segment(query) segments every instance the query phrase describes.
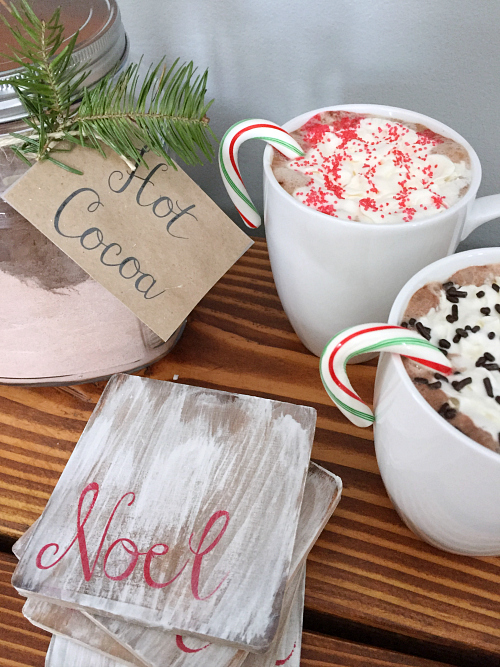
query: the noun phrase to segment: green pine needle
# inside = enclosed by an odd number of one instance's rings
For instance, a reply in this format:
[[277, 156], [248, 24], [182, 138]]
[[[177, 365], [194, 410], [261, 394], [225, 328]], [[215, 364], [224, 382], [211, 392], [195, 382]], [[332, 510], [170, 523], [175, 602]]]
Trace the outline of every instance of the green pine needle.
[[[11, 20], [3, 19], [16, 39], [17, 47], [9, 56], [15, 65], [24, 67], [22, 73], [3, 81], [14, 88], [29, 115], [25, 120], [29, 128], [26, 134], [11, 134], [17, 141], [12, 150], [25, 161], [46, 159], [74, 173], [80, 173], [52, 157], [52, 152], [63, 150], [62, 141], [94, 148], [103, 154], [102, 143], [129, 161], [146, 164], [139, 148], [145, 146], [175, 167], [167, 151], [172, 149], [186, 164], [202, 164], [202, 155], [210, 161], [214, 154], [211, 140], [216, 138], [209, 126], [207, 112], [211, 104], [205, 102], [207, 72], [198, 76], [192, 63], [179, 65], [177, 60], [168, 70], [162, 61], [150, 69], [142, 83], [139, 74], [140, 64], [132, 64], [119, 74], [113, 71], [104, 77], [92, 88], [82, 86], [89, 74], [71, 63], [78, 34], [73, 35], [64, 47], [64, 27], [60, 21], [60, 10], [56, 10], [48, 22], [39, 19], [26, 0], [21, 0], [19, 9], [10, 4]], [[80, 105], [75, 108], [77, 97], [81, 97]]]

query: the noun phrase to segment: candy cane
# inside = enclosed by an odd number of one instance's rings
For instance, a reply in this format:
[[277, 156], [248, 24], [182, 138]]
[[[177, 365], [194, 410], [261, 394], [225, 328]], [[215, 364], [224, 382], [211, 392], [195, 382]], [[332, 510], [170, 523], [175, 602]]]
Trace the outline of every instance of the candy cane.
[[320, 360], [320, 373], [323, 384], [330, 397], [345, 416], [356, 426], [365, 427], [370, 426], [375, 420], [373, 413], [353, 390], [346, 373], [346, 364], [354, 356], [381, 350], [385, 350], [405, 356], [444, 375], [449, 375], [452, 371], [451, 365], [444, 354], [440, 350], [414, 331], [402, 327], [384, 324], [373, 323], [351, 327], [337, 334], [325, 347]]
[[294, 158], [305, 155], [298, 143], [282, 128], [274, 123], [261, 119], [242, 120], [235, 124], [227, 130], [220, 144], [219, 151], [219, 163], [222, 179], [229, 195], [246, 225], [251, 228], [258, 228], [261, 224], [261, 218], [255, 206], [251, 200], [241, 178], [238, 165], [238, 151], [241, 144], [248, 139], [256, 138], [266, 141], [288, 158]]

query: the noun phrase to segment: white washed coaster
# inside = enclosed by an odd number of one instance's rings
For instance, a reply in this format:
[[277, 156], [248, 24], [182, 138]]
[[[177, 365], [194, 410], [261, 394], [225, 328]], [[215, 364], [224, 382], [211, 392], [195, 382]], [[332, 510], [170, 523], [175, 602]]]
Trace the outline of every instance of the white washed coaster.
[[72, 640], [72, 644], [84, 646], [103, 656], [114, 660], [129, 667], [147, 667], [145, 664], [100, 628], [80, 611], [29, 597], [23, 607], [23, 615], [34, 625], [56, 635]]
[[[213, 667], [235, 667], [243, 662], [247, 654], [229, 647], [213, 644], [207, 647], [206, 643], [195, 638], [177, 637], [169, 633], [92, 615], [88, 617], [77, 610], [65, 609], [57, 605], [29, 598], [23, 610], [28, 619], [36, 625], [51, 632], [59, 632], [94, 648], [115, 656], [121, 654], [114, 652], [112, 642], [119, 639], [121, 648], [131, 650], [141, 663], [154, 667], [161, 667], [166, 664], [177, 667], [202, 667], [209, 664]], [[288, 632], [287, 616], [291, 608], [294, 590], [298, 584], [307, 555], [340, 500], [342, 484], [340, 479], [328, 471], [311, 462], [309, 468], [291, 565], [292, 576], [287, 584], [280, 625], [270, 650], [262, 658], [272, 651], [282, 654], [288, 644], [277, 648], [285, 623]], [[106, 642], [103, 629], [110, 633]], [[14, 547], [19, 554], [19, 541]], [[100, 625], [94, 625], [91, 620], [95, 621]]]
[[[234, 658], [219, 644], [215, 643], [202, 650], [207, 643], [193, 638], [189, 640], [184, 636], [180, 639], [186, 646], [199, 652], [181, 655], [182, 646], [177, 637], [172, 634], [127, 623], [111, 618], [89, 613], [88, 615], [103, 629], [107, 631], [125, 647], [151, 667], [161, 667], [166, 663], [178, 667], [185, 665], [192, 667], [203, 667], [207, 664], [223, 667]], [[292, 590], [292, 597], [285, 598], [283, 610], [285, 620], [290, 609], [294, 590], [308, 554], [335, 508], [340, 499], [342, 484], [340, 479], [328, 471], [311, 462], [309, 468], [290, 569], [290, 577], [287, 583], [286, 591]], [[238, 661], [238, 655], [233, 657]]]
[[76, 643], [62, 636], [54, 635], [51, 640], [45, 662], [45, 667], [123, 667], [124, 663], [110, 657], [100, 654], [89, 648]]
[[280, 621], [280, 626], [277, 633], [276, 640], [272, 644], [270, 650], [263, 654], [256, 654], [248, 653], [242, 667], [272, 667], [286, 664], [289, 667], [300, 667], [300, 661], [305, 590], [306, 568], [304, 565], [298, 579], [298, 583], [288, 617], [282, 626]]
[[[229, 665], [244, 665], [244, 667], [270, 667], [287, 664], [287, 667], [299, 667], [305, 580], [305, 564], [295, 578], [295, 584], [292, 592], [289, 588], [284, 598], [291, 597], [291, 607], [286, 621], [281, 621], [276, 638], [268, 652], [259, 655], [247, 653], [241, 651], [233, 652], [234, 658]], [[87, 646], [59, 635], [53, 635], [46, 659], [45, 667], [124, 667], [141, 667], [144, 663], [119, 660], [115, 657], [105, 655]], [[178, 664], [165, 659], [162, 664], [171, 667]], [[212, 667], [216, 664], [205, 657], [204, 665]], [[288, 602], [285, 598], [284, 606]], [[192, 645], [193, 639], [188, 642]], [[190, 661], [184, 664], [192, 664]], [[243, 653], [242, 657], [238, 655]]]
[[[267, 653], [258, 655], [246, 653], [246, 659], [231, 664], [241, 664], [245, 667], [273, 667], [285, 664], [289, 667], [300, 667], [300, 654], [305, 583], [305, 564], [300, 575], [289, 617], [282, 631], [281, 622], [276, 639]], [[51, 641], [45, 664], [45, 667], [121, 667], [132, 663], [122, 662], [113, 657], [103, 655], [87, 647], [61, 636], [54, 635]], [[206, 666], [215, 667], [214, 663], [207, 660], [202, 664]], [[165, 660], [163, 666], [172, 667], [176, 664]], [[238, 654], [243, 652], [238, 650]]]
[[[131, 376], [122, 375], [111, 378], [55, 489], [14, 574], [13, 584], [21, 593], [147, 625], [201, 637], [255, 651], [266, 651], [276, 631], [289, 568], [315, 425], [315, 410], [301, 406]], [[80, 504], [80, 529], [76, 516]]]

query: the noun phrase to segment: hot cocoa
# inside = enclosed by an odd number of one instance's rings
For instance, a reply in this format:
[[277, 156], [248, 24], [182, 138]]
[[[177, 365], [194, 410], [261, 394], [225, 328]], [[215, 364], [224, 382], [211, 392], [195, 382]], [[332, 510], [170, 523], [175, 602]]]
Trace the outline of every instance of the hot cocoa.
[[410, 300], [404, 315], [402, 326], [414, 329], [446, 354], [454, 369], [454, 374], [447, 377], [423, 367], [408, 359], [403, 359], [406, 369], [420, 393], [440, 415], [458, 429], [480, 444], [500, 453], [500, 263], [483, 266], [475, 266], [460, 270], [443, 283], [429, 283], [417, 291]]
[[422, 125], [369, 115], [342, 111], [328, 111], [316, 115], [300, 128], [291, 134], [303, 148], [306, 156], [289, 160], [275, 150], [272, 165], [275, 177], [286, 191], [304, 204], [328, 215], [347, 220], [382, 224], [403, 222], [424, 219], [451, 207], [466, 193], [471, 181], [471, 168], [469, 155], [464, 147], [453, 140], [434, 132]]

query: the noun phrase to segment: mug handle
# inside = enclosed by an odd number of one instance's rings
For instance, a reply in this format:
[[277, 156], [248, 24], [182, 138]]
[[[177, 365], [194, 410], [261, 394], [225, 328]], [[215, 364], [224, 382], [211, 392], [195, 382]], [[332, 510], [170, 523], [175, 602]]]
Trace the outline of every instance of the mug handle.
[[239, 171], [238, 160], [238, 151], [241, 144], [248, 139], [255, 138], [263, 140], [270, 144], [287, 158], [291, 159], [304, 156], [304, 152], [298, 143], [292, 138], [288, 132], [276, 124], [262, 119], [250, 119], [237, 122], [226, 131], [220, 144], [219, 151], [219, 165], [222, 179], [228, 193], [244, 222], [248, 227], [255, 229], [261, 225], [261, 218], [244, 185]]
[[484, 223], [494, 219], [500, 216], [500, 194], [496, 194], [476, 199], [472, 207], [471, 213], [466, 220], [460, 241], [462, 241], [475, 229]]

